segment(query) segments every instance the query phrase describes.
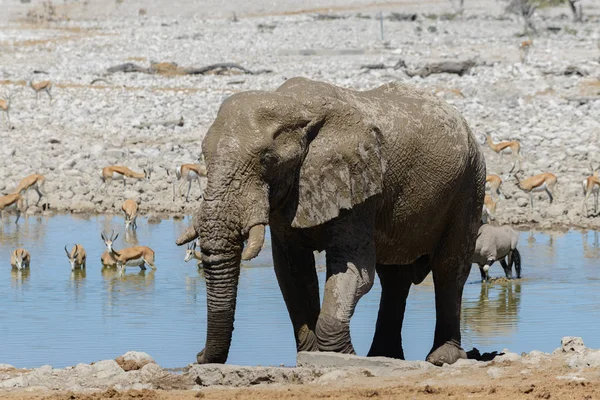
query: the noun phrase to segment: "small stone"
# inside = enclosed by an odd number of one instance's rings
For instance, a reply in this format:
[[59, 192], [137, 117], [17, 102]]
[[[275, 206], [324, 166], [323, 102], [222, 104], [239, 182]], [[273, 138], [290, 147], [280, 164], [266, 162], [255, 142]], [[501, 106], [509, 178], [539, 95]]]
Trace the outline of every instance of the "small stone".
[[505, 373], [503, 369], [496, 367], [491, 367], [487, 369], [487, 374], [493, 379], [501, 378]]
[[583, 352], [586, 348], [581, 337], [563, 337], [561, 340], [561, 348], [563, 353], [575, 352], [579, 353]]

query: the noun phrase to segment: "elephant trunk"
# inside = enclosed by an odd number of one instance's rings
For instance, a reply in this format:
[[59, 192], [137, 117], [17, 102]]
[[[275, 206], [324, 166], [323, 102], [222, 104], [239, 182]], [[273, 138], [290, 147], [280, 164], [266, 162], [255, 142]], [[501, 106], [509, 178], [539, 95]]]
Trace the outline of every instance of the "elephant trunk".
[[[229, 220], [220, 218], [205, 220], [199, 226], [195, 223], [196, 229], [200, 236], [201, 255], [206, 285], [208, 318], [207, 319], [207, 334], [205, 350], [198, 354], [197, 363], [226, 363], [231, 343], [236, 305], [236, 301], [243, 241], [238, 227], [239, 223], [230, 216]], [[208, 215], [223, 215], [219, 211]]]
[[231, 343], [235, 313], [237, 292], [240, 268], [241, 249], [237, 254], [232, 254], [230, 259], [223, 255], [207, 255], [202, 252], [202, 256], [207, 294], [207, 333], [205, 349], [198, 355], [197, 360], [199, 364], [210, 363], [226, 363]]
[[[241, 261], [251, 259], [257, 256], [261, 249], [264, 241], [265, 227], [261, 220], [252, 215], [248, 217], [241, 207], [234, 207], [236, 211], [231, 212], [231, 204], [226, 202], [205, 201], [194, 221], [194, 227], [188, 232], [184, 233], [186, 240], [195, 236], [200, 236], [201, 255], [206, 283], [208, 316], [207, 321], [207, 336], [205, 349], [197, 357], [198, 363], [226, 363], [230, 347], [234, 325], [237, 292]], [[249, 228], [247, 225], [249, 220], [255, 222]], [[248, 240], [244, 249], [244, 239]]]

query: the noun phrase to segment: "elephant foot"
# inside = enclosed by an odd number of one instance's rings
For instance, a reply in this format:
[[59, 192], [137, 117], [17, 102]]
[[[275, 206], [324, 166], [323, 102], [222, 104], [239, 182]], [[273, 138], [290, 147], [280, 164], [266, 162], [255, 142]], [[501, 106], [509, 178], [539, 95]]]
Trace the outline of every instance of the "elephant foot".
[[227, 359], [227, 354], [223, 357], [217, 357], [209, 358], [206, 354], [206, 349], [204, 349], [198, 353], [197, 354], [196, 359], [196, 363], [199, 364], [223, 364], [225, 363]]
[[311, 330], [304, 324], [299, 330], [297, 337], [297, 352], [304, 351], [318, 351], [319, 349], [317, 338], [315, 332]]
[[455, 363], [458, 359], [467, 359], [467, 354], [460, 346], [456, 341], [449, 341], [444, 344], [433, 351], [429, 354], [426, 360], [427, 361], [437, 366], [441, 366], [445, 363], [447, 364], [451, 364]]
[[382, 346], [377, 345], [374, 343], [366, 356], [371, 357], [385, 357], [403, 360], [405, 359], [402, 346], [393, 346], [389, 348]]
[[319, 351], [326, 351], [350, 354], [356, 354], [350, 339], [350, 335], [349, 324], [345, 324], [331, 316], [322, 314], [319, 317], [315, 330]]
[[198, 353], [197, 352], [196, 361], [197, 359], [197, 364], [205, 364], [206, 362], [204, 356], [205, 351], [203, 348], [203, 350]]

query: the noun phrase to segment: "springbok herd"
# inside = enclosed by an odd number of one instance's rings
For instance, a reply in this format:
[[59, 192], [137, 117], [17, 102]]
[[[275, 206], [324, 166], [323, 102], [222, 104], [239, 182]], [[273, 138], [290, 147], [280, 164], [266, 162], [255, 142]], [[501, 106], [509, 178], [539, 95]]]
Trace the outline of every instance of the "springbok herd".
[[[113, 247], [113, 243], [119, 236], [113, 232], [109, 237], [102, 231], [101, 236], [107, 249], [101, 256], [101, 263], [103, 267], [116, 267], [119, 271], [124, 272], [127, 266], [137, 266], [144, 270], [146, 265], [153, 269], [157, 269], [154, 263], [154, 251], [146, 246], [134, 246], [116, 251]], [[41, 201], [42, 197], [46, 195], [44, 187], [45, 177], [39, 174], [33, 174], [22, 179], [12, 193], [0, 197], [0, 211], [3, 222], [4, 210], [16, 210], [16, 219], [14, 223], [18, 223], [24, 205], [28, 205], [27, 193], [31, 190], [35, 190], [38, 195], [37, 205]], [[183, 164], [176, 168], [176, 179], [173, 183], [173, 200], [175, 200], [178, 192], [181, 198], [181, 187], [185, 182], [189, 183], [185, 198], [188, 202], [192, 184], [195, 180], [200, 187], [200, 177], [206, 177], [206, 167], [202, 164]], [[146, 170], [142, 173], [138, 173], [124, 166], [107, 166], [101, 171], [99, 184], [96, 191], [102, 187], [106, 190], [108, 184], [114, 180], [121, 180], [125, 189], [126, 179], [150, 179], [151, 170]], [[123, 203], [121, 209], [124, 216], [126, 230], [137, 230], [138, 203], [132, 199], [126, 199]], [[75, 244], [70, 252], [65, 245], [65, 251], [72, 270], [86, 267], [87, 254], [82, 244]], [[30, 267], [31, 254], [24, 248], [17, 248], [12, 252], [10, 262], [12, 267], [19, 270]], [[197, 244], [195, 242], [188, 246], [184, 260], [188, 262], [193, 258], [197, 260], [200, 267], [200, 254], [196, 249]]]

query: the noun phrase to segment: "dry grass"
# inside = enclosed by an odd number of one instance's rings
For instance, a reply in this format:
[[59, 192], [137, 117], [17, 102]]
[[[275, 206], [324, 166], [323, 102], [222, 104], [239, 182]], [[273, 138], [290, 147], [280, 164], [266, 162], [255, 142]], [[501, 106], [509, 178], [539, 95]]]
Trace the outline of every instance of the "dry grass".
[[539, 97], [546, 96], [556, 96], [557, 94], [556, 90], [552, 88], [548, 88], [540, 91], [536, 91], [534, 94], [530, 95], [526, 95], [524, 99], [528, 103], [532, 102], [534, 99]]
[[598, 79], [591, 79], [593, 80], [588, 80], [582, 81], [579, 85], [581, 95], [586, 96], [593, 96], [600, 95], [600, 80]]

